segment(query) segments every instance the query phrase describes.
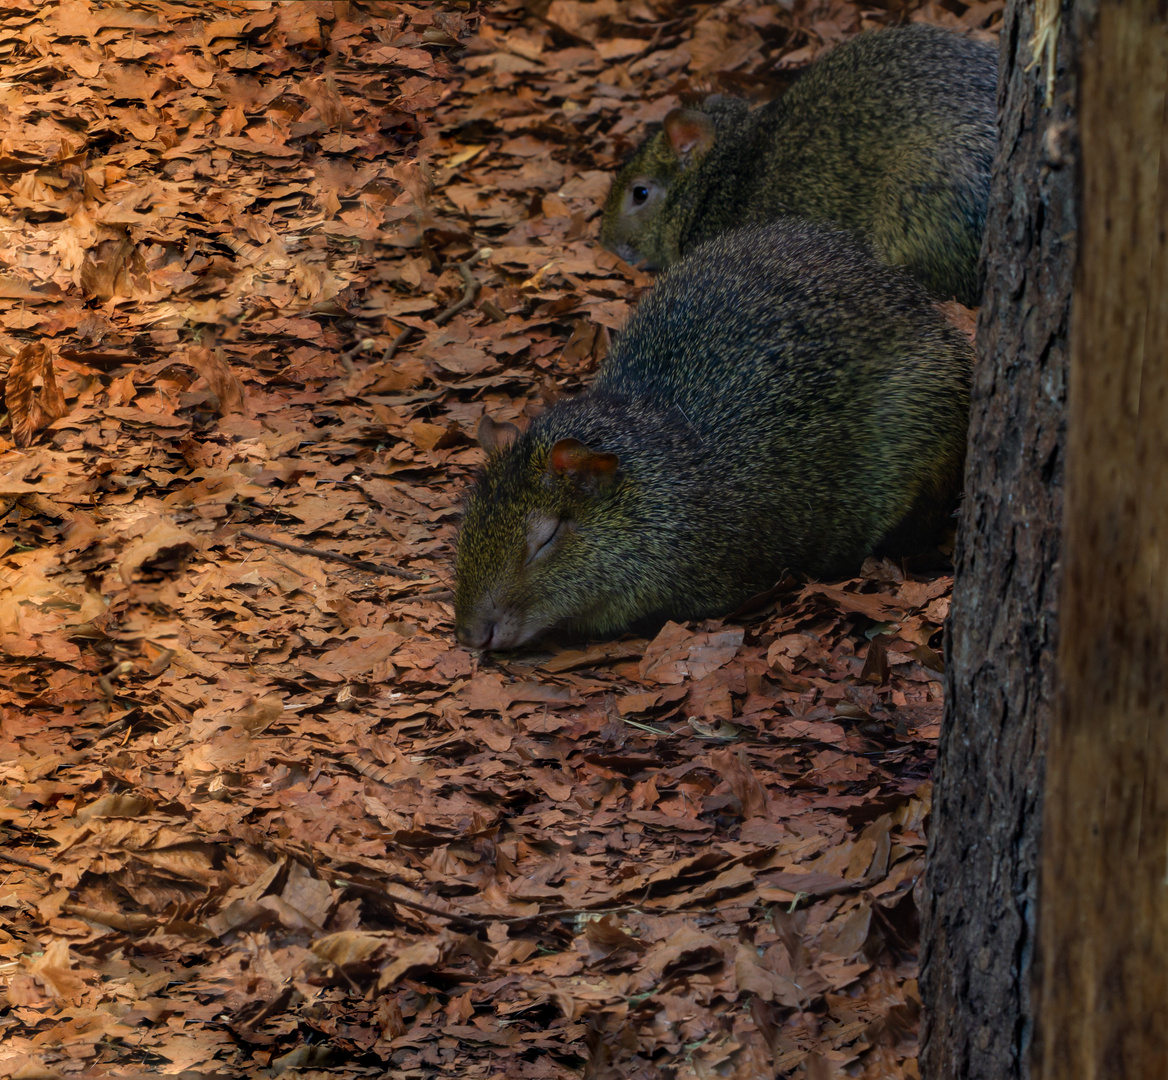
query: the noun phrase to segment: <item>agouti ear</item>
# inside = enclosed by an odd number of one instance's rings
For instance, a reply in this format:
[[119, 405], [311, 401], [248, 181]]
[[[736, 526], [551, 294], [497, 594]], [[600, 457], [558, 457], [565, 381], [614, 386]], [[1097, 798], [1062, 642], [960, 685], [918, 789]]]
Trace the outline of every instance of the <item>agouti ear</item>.
[[595, 452], [576, 439], [566, 438], [558, 441], [553, 445], [549, 459], [549, 469], [553, 475], [566, 478], [581, 488], [594, 493], [601, 493], [610, 489], [616, 480], [619, 461], [617, 455]]
[[489, 455], [505, 448], [517, 439], [520, 433], [517, 426], [508, 422], [496, 423], [488, 415], [484, 413], [477, 427], [477, 438], [480, 445]]
[[675, 154], [684, 165], [688, 165], [706, 154], [714, 144], [716, 134], [713, 121], [709, 116], [696, 110], [675, 108], [666, 115], [663, 124], [666, 137]]

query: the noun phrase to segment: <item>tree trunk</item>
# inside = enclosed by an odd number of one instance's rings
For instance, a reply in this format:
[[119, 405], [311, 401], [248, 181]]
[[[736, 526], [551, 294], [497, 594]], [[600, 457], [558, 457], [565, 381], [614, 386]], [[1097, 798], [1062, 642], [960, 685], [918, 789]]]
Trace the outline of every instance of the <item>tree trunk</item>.
[[1077, 6], [1079, 40], [1092, 42], [1081, 54], [1079, 120], [1083, 193], [1072, 334], [1058, 706], [1050, 732], [1040, 888], [1034, 1074], [1042, 1080], [1141, 1080], [1168, 1077], [1168, 324], [1168, 27], [1163, 0], [1106, 0]]
[[920, 1067], [927, 1080], [1011, 1080], [1028, 1075], [1030, 960], [1033, 953], [1038, 844], [1041, 825], [1042, 769], [1054, 691], [1070, 302], [1076, 247], [1076, 158], [1074, 50], [1069, 1], [1062, 4], [1052, 108], [1046, 108], [1048, 59], [1029, 71], [1035, 10], [1030, 2], [1009, 1], [1002, 30], [999, 87], [1000, 144], [984, 245], [986, 295], [978, 320], [978, 364], [974, 379], [970, 438], [946, 665], [946, 713], [940, 743], [923, 904], [921, 987], [925, 1008]]

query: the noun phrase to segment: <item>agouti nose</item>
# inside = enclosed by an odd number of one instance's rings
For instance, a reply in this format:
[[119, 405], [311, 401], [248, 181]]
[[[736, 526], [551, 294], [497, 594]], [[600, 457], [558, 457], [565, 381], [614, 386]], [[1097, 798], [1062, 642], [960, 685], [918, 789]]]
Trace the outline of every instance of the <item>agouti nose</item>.
[[464, 646], [475, 649], [482, 649], [486, 647], [494, 635], [496, 626], [494, 622], [485, 620], [476, 626], [456, 626], [456, 639]]

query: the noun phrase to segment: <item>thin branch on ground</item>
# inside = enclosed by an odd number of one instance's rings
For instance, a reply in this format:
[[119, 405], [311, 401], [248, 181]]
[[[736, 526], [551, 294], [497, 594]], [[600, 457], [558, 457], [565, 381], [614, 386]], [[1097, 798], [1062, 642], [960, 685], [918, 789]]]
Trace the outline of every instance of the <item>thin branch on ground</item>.
[[309, 546], [292, 544], [274, 539], [249, 530], [241, 530], [238, 535], [266, 545], [299, 554], [313, 556], [322, 560], [335, 561], [356, 569], [389, 576], [395, 576], [414, 581], [426, 580], [430, 575], [357, 559], [337, 553], [323, 551]]
[[0, 851], [0, 861], [34, 870], [46, 874], [50, 874], [54, 871], [49, 867], [31, 860], [27, 860], [11, 854]]
[[[458, 265], [465, 284], [463, 296], [444, 310], [433, 321], [438, 328], [444, 325], [457, 314], [474, 302], [482, 283], [471, 272], [474, 265], [481, 260], [490, 256], [492, 250], [484, 247]], [[381, 359], [382, 363], [388, 362], [416, 330], [412, 327], [405, 327], [389, 345]]]
[[375, 346], [375, 341], [371, 338], [366, 337], [361, 339], [352, 347], [339, 355], [338, 360], [347, 374], [352, 375], [356, 373], [356, 368], [352, 361], [359, 353], [371, 351]]

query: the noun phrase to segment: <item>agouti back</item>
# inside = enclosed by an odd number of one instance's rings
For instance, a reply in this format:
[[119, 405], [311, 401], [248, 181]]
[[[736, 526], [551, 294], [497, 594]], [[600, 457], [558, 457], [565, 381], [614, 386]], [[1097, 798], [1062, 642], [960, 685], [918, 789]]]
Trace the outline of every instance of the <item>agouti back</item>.
[[905, 553], [926, 548], [942, 528], [960, 490], [973, 353], [965, 337], [943, 320], [917, 283], [901, 270], [884, 266], [847, 234], [792, 219], [729, 233], [700, 246], [660, 279], [638, 307], [588, 391], [547, 408], [525, 432], [485, 417], [478, 430], [489, 461], [466, 503], [456, 552], [456, 635], [466, 646], [511, 649], [554, 629], [575, 636], [605, 636], [662, 622], [727, 613], [778, 581], [785, 570], [829, 577], [851, 573], [874, 550]]
[[837, 224], [865, 236], [883, 261], [908, 267], [933, 295], [975, 306], [980, 295], [978, 261], [996, 141], [996, 49], [939, 27], [918, 24], [860, 34], [810, 66], [783, 96], [752, 112], [742, 100], [715, 96], [693, 109], [673, 109], [616, 175], [602, 215], [601, 243], [627, 260], [655, 270], [669, 266], [694, 245], [730, 228], [772, 221], [786, 213]]

